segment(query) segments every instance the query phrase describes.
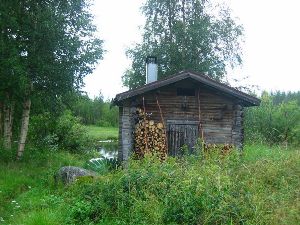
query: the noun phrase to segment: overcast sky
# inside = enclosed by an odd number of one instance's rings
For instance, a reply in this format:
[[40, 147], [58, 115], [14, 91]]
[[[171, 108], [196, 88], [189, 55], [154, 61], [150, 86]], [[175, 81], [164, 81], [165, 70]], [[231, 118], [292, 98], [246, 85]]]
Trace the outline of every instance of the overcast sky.
[[[273, 90], [296, 91], [300, 90], [300, 73], [298, 67], [300, 64], [300, 59], [299, 55], [300, 51], [300, 0], [228, 0], [228, 5], [232, 8], [234, 16], [238, 17], [245, 30], [245, 40], [243, 54], [243, 67], [235, 70], [229, 73], [228, 78], [235, 78], [248, 77], [244, 83], [252, 85], [258, 85], [261, 90]], [[125, 50], [137, 42], [141, 42], [141, 28], [144, 23], [144, 19], [139, 10], [143, 0], [94, 0], [93, 12], [95, 16], [95, 23], [98, 28], [100, 37], [105, 41], [104, 47], [107, 51], [103, 59], [97, 66], [94, 73], [85, 78], [86, 87], [84, 89], [92, 97], [97, 96], [101, 90], [106, 99], [112, 99], [117, 93], [127, 90], [122, 86], [121, 77], [126, 69], [130, 66], [130, 62], [125, 55]]]

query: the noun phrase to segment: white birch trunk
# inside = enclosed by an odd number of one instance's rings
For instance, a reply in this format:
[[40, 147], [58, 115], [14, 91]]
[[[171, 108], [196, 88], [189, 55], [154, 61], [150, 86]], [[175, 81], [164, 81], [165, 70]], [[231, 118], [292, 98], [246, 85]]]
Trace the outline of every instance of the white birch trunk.
[[4, 148], [10, 150], [12, 145], [12, 131], [13, 117], [14, 107], [14, 103], [10, 103], [12, 104], [10, 105], [5, 104], [4, 107], [3, 111], [4, 117], [3, 131], [4, 139]]
[[17, 159], [20, 159], [23, 155], [24, 150], [27, 136], [29, 124], [30, 109], [31, 105], [31, 101], [28, 97], [24, 102], [23, 105], [22, 120], [20, 136], [19, 142], [17, 155]]

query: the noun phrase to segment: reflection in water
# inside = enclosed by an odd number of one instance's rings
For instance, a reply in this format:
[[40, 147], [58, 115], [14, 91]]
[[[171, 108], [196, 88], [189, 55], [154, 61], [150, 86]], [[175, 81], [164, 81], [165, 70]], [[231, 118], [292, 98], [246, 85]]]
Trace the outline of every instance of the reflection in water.
[[114, 140], [106, 140], [102, 141], [99, 141], [99, 143], [98, 150], [99, 148], [100, 157], [98, 158], [94, 158], [89, 161], [93, 162], [91, 161], [96, 161], [104, 159], [115, 159], [117, 158], [118, 146], [118, 142]]
[[114, 140], [101, 140], [97, 142], [101, 143], [112, 143], [117, 141]]
[[102, 158], [106, 158], [110, 159], [113, 158], [117, 158], [117, 151], [107, 151], [107, 149], [105, 148], [101, 148], [100, 151], [99, 151]]

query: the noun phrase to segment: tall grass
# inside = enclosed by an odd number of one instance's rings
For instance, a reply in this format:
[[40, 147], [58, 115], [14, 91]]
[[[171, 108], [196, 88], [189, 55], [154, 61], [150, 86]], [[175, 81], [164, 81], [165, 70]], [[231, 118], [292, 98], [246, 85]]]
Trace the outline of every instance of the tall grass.
[[228, 224], [296, 224], [299, 219], [300, 208], [297, 200], [299, 193], [300, 156], [298, 151], [287, 152], [276, 148], [272, 149], [262, 146], [258, 146], [258, 150], [251, 146], [245, 149], [244, 155], [240, 155], [236, 152], [228, 156], [209, 155], [204, 158], [198, 157], [187, 157], [179, 159], [169, 158], [167, 162], [161, 163], [154, 157], [150, 157], [140, 161], [130, 161], [125, 170], [121, 170], [111, 174], [103, 176], [94, 182], [74, 186], [69, 194], [69, 203], [71, 207], [68, 216], [69, 223], [75, 224], [82, 220], [87, 224]]
[[245, 118], [244, 122], [245, 128], [245, 137], [248, 142], [254, 143], [279, 144], [287, 146], [293, 145], [298, 147], [300, 143], [300, 106], [296, 100], [283, 101], [279, 103], [274, 103], [279, 100], [274, 96], [267, 94], [269, 93], [264, 92], [261, 98], [261, 102], [260, 106], [247, 108], [245, 111]]
[[271, 148], [257, 145], [248, 145], [241, 155], [236, 152], [226, 156], [211, 154], [205, 156], [188, 156], [180, 159], [170, 158], [163, 164], [154, 157], [148, 157], [140, 161], [132, 160], [122, 169], [100, 175], [96, 180], [83, 179], [67, 187], [56, 187], [53, 183], [53, 174], [61, 166], [67, 165], [84, 166], [88, 158], [88, 155], [76, 155], [64, 152], [58, 152], [54, 153], [39, 149], [31, 149], [25, 153], [25, 158], [20, 162], [14, 162], [8, 154], [0, 149], [1, 156], [6, 155], [0, 158], [0, 224], [146, 224], [297, 224], [300, 220], [299, 216], [300, 158], [299, 150], [291, 149], [287, 150], [275, 147]]
[[13, 151], [9, 152], [0, 148], [0, 224], [62, 224], [63, 218], [58, 223], [61, 213], [58, 206], [63, 204], [62, 192], [63, 190], [55, 188], [53, 182], [53, 175], [60, 167], [68, 165], [83, 166], [88, 156], [82, 155], [71, 154], [67, 152], [53, 152], [46, 149], [28, 148], [24, 153], [24, 158], [16, 163]]

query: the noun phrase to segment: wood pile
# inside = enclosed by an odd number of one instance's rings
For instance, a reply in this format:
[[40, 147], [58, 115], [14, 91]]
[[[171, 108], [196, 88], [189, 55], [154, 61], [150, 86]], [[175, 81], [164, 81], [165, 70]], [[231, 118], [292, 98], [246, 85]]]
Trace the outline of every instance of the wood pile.
[[135, 136], [134, 140], [135, 152], [138, 158], [143, 158], [147, 154], [157, 155], [161, 161], [166, 159], [167, 152], [166, 139], [166, 134], [164, 125], [161, 122], [155, 123], [155, 121], [150, 119], [150, 115], [146, 114], [142, 109], [138, 108], [136, 114], [137, 112], [137, 122], [135, 126], [135, 130], [134, 134]]

